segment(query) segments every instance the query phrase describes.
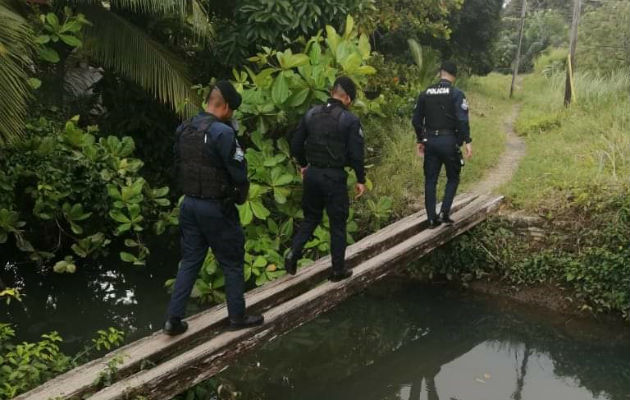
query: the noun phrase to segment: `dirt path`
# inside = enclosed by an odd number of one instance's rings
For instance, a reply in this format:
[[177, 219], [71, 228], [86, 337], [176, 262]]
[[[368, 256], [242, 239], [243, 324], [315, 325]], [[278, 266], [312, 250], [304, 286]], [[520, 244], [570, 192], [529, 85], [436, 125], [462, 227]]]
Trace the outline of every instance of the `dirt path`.
[[472, 191], [482, 194], [490, 193], [494, 190], [510, 180], [516, 171], [520, 161], [525, 154], [526, 150], [525, 142], [514, 132], [514, 124], [519, 112], [520, 105], [515, 104], [512, 109], [511, 113], [504, 122], [504, 130], [506, 137], [506, 142], [505, 149], [496, 165], [489, 170], [485, 175], [482, 180], [475, 184]]

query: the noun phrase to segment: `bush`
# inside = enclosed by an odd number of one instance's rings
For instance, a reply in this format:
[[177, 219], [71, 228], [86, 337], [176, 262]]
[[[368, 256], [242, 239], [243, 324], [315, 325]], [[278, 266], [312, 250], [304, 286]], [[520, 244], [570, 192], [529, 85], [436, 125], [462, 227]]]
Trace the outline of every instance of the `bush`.
[[80, 128], [76, 117], [63, 125], [41, 118], [28, 124], [29, 137], [5, 149], [0, 156], [0, 243], [6, 243], [10, 235], [19, 249], [29, 254], [32, 260], [40, 262], [52, 259], [71, 250], [74, 255], [67, 255], [55, 265], [54, 271], [72, 273], [76, 269], [74, 258], [101, 254], [111, 241], [117, 238], [123, 239], [127, 246], [135, 249], [135, 254], [120, 252], [121, 260], [142, 266], [149, 250], [143, 245], [140, 234], [151, 225], [156, 233], [161, 234], [168, 225], [176, 223], [176, 211], [166, 197], [169, 191], [168, 187], [154, 188], [140, 175], [143, 162], [132, 157], [135, 142], [129, 137], [121, 138], [100, 136], [96, 127]]
[[498, 217], [492, 219], [433, 253], [421, 271], [428, 276], [435, 273], [445, 274], [449, 278], [466, 282], [487, 277], [501, 280], [515, 287], [544, 284], [551, 284], [565, 290], [577, 310], [589, 310], [595, 312], [614, 312], [626, 319], [630, 319], [630, 249], [627, 245], [627, 239], [630, 235], [630, 187], [626, 185], [622, 187], [595, 187], [575, 188], [566, 194], [568, 201], [564, 207], [547, 211], [547, 223], [544, 227], [546, 234], [544, 243], [527, 240], [517, 233], [509, 222]]
[[0, 383], [0, 399], [10, 399], [37, 386], [54, 377], [86, 361], [88, 357], [96, 352], [108, 351], [122, 344], [124, 340], [123, 332], [111, 327], [106, 331], [100, 330], [90, 344], [85, 346], [84, 350], [73, 358], [63, 353], [60, 349], [62, 339], [57, 332], [52, 332], [42, 335], [41, 340], [37, 342], [14, 344], [15, 332], [9, 324], [0, 323]]
[[[233, 70], [237, 89], [242, 92], [243, 102], [236, 116], [244, 125], [240, 140], [248, 145], [245, 153], [251, 184], [248, 200], [238, 208], [245, 235], [245, 279], [250, 286], [258, 286], [285, 274], [283, 254], [289, 246], [295, 225], [303, 217], [301, 207], [301, 179], [290, 157], [287, 135], [311, 105], [326, 101], [329, 96], [328, 92], [337, 76], [348, 75], [362, 88], [369, 76], [377, 71], [367, 63], [371, 57], [371, 47], [366, 35], [358, 34], [352, 18], [348, 16], [343, 33], [338, 33], [332, 26], [327, 26], [325, 37], [321, 32], [307, 41], [302, 52], [296, 54], [290, 49], [282, 51], [267, 48], [249, 59], [255, 65], [245, 67], [243, 71]], [[209, 251], [191, 295], [203, 301], [223, 301], [224, 277], [213, 255]], [[315, 231], [313, 239], [306, 244], [305, 258], [300, 266], [329, 252], [328, 222], [325, 218], [323, 222]], [[355, 103], [356, 112], [362, 115], [379, 112], [383, 99], [367, 100], [359, 90], [359, 96]], [[348, 242], [353, 243], [353, 236], [358, 230], [355, 214], [352, 209], [348, 221]], [[378, 217], [387, 218], [386, 203], [378, 206]], [[354, 186], [356, 179], [351, 171], [349, 185]], [[174, 281], [169, 279], [166, 286], [171, 286]]]

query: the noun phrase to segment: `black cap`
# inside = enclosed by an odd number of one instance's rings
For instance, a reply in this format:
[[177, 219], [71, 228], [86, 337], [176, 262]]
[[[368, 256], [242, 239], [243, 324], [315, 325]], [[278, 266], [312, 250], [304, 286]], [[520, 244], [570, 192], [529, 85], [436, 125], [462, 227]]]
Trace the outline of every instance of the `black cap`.
[[457, 74], [457, 67], [455, 63], [447, 60], [442, 62], [440, 69], [454, 76], [458, 75]]
[[241, 96], [230, 82], [226, 80], [222, 80], [215, 83], [215, 88], [219, 89], [224, 99], [228, 105], [232, 110], [237, 110], [241, 104], [242, 100]]
[[340, 86], [346, 93], [350, 98], [353, 102], [356, 97], [356, 86], [354, 82], [349, 77], [345, 76], [340, 76], [334, 81], [333, 88]]

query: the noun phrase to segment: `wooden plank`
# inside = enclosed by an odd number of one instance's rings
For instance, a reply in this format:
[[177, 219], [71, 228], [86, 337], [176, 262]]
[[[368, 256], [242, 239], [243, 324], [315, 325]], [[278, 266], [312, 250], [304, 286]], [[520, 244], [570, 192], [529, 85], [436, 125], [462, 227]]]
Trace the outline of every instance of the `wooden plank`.
[[[93, 384], [101, 372], [105, 370], [108, 362], [114, 358], [123, 355], [123, 361], [118, 367], [118, 377], [123, 378], [139, 371], [147, 364], [154, 365], [195, 346], [213, 336], [227, 325], [227, 313], [225, 304], [220, 304], [188, 318], [189, 328], [185, 334], [171, 338], [159, 331], [120, 348], [104, 356], [76, 368], [16, 398], [16, 400], [46, 400], [52, 397], [80, 398], [98, 389]], [[331, 265], [330, 257], [326, 256], [304, 269], [300, 269], [299, 273], [295, 276], [288, 275], [246, 293], [246, 302], [248, 309], [263, 311], [303, 292], [324, 280]], [[426, 228], [426, 211], [420, 211], [404, 218], [386, 227], [348, 247], [346, 253], [347, 266], [351, 267], [368, 258]], [[478, 195], [464, 194], [456, 197], [452, 210], [457, 211], [476, 199]]]
[[471, 228], [486, 218], [488, 213], [498, 207], [503, 197], [484, 197], [472, 202], [453, 215], [455, 222], [452, 226], [442, 226], [433, 230], [423, 230], [416, 234], [354, 267], [354, 275], [349, 279], [339, 282], [326, 282], [265, 312], [265, 324], [259, 327], [233, 332], [229, 331], [221, 333], [208, 341], [149, 370], [141, 371], [98, 392], [90, 398], [94, 400], [110, 400], [132, 398], [138, 394], [150, 399], [169, 399], [186, 389], [209, 378], [227, 367], [231, 361], [247, 350], [305, 322], [328, 310], [349, 296], [363, 289], [378, 279], [416, 259]]

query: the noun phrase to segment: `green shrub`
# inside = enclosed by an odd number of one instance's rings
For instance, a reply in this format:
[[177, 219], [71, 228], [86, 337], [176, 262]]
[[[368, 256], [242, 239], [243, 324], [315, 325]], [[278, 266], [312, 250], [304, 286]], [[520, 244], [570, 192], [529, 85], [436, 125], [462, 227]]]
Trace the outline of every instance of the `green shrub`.
[[[264, 47], [262, 51], [249, 59], [254, 64], [233, 72], [237, 89], [242, 92], [243, 102], [236, 117], [244, 124], [240, 139], [249, 145], [246, 151], [251, 187], [247, 201], [238, 208], [245, 235], [245, 279], [250, 287], [262, 285], [285, 274], [283, 267], [285, 250], [289, 247], [295, 224], [303, 217], [301, 206], [301, 179], [290, 155], [287, 134], [312, 105], [326, 101], [333, 82], [340, 74], [349, 76], [362, 88], [369, 77], [377, 71], [367, 63], [372, 57], [369, 40], [365, 34], [358, 34], [352, 17], [347, 17], [344, 32], [338, 33], [332, 26], [327, 26], [325, 35], [321, 32], [307, 41], [302, 52], [296, 54], [290, 49], [282, 51]], [[205, 302], [223, 301], [224, 277], [213, 255], [209, 251], [191, 295]], [[329, 235], [326, 217], [314, 233], [314, 238], [305, 245], [305, 257], [300, 266], [329, 252]], [[362, 116], [379, 112], [383, 99], [368, 101], [360, 91], [353, 109]], [[348, 242], [352, 243], [358, 228], [354, 211], [351, 210], [348, 222]], [[378, 219], [388, 217], [386, 202], [378, 205], [378, 216], [372, 216], [371, 225], [378, 226]], [[350, 172], [349, 191], [353, 190], [357, 178]], [[170, 280], [165, 284], [170, 287], [174, 281]]]
[[124, 340], [123, 332], [111, 327], [106, 330], [100, 330], [90, 344], [85, 346], [84, 350], [73, 358], [63, 353], [59, 346], [63, 340], [57, 332], [52, 332], [42, 335], [40, 341], [15, 344], [15, 332], [9, 324], [0, 323], [0, 399], [10, 399], [37, 386], [54, 377], [86, 361], [97, 352], [108, 351], [121, 345]]
[[[149, 250], [143, 245], [140, 234], [150, 225], [158, 235], [169, 225], [176, 223], [176, 213], [167, 197], [169, 187], [153, 188], [141, 175], [142, 160], [133, 158], [134, 141], [129, 137], [100, 136], [96, 127], [80, 128], [76, 117], [63, 125], [41, 118], [27, 125], [29, 137], [4, 149], [0, 156], [0, 242], [5, 244], [11, 236], [19, 249], [29, 254], [32, 260], [40, 262], [51, 259], [65, 253], [65, 258], [55, 264], [54, 271], [72, 273], [76, 269], [74, 258], [101, 254], [112, 240], [119, 238], [136, 251], [134, 255], [125, 251], [120, 254], [122, 260], [142, 266]], [[70, 249], [74, 255], [66, 255]]]
[[630, 250], [627, 241], [630, 236], [630, 187], [626, 185], [622, 187], [608, 187], [594, 186], [573, 189], [566, 194], [567, 202], [563, 207], [547, 211], [548, 222], [543, 228], [546, 234], [544, 242], [536, 242], [520, 235], [508, 221], [496, 217], [436, 251], [416, 271], [426, 276], [437, 273], [465, 282], [486, 277], [500, 280], [514, 287], [544, 284], [556, 285], [565, 291], [575, 306], [576, 310], [586, 310], [617, 313], [626, 319], [630, 318]]

